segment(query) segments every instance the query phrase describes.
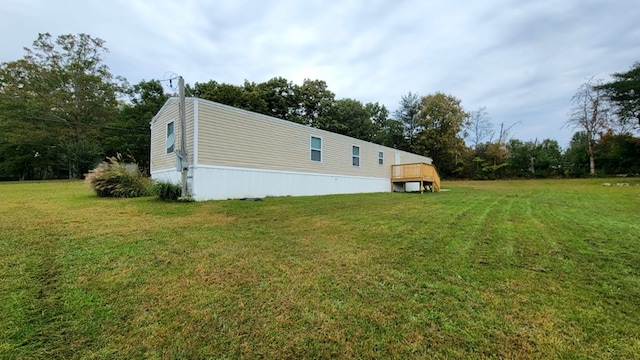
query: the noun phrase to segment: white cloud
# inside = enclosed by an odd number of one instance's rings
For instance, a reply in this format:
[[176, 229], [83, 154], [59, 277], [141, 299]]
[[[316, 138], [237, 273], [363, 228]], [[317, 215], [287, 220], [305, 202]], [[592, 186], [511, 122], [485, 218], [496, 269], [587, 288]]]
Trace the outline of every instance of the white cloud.
[[325, 80], [338, 97], [350, 97], [366, 102], [380, 102], [393, 111], [402, 95], [410, 91], [426, 95], [440, 90], [460, 98], [470, 111], [485, 105], [494, 124], [519, 122], [512, 130], [522, 140], [554, 138], [566, 147], [573, 131], [561, 128], [570, 107], [570, 98], [584, 79], [593, 75], [606, 79], [610, 73], [627, 69], [638, 59], [637, 50], [640, 46], [640, 29], [637, 25], [637, 5], [635, 0], [619, 0], [614, 2], [571, 0], [560, 2], [548, 0], [529, 2], [510, 0], [444, 2], [355, 0], [342, 2], [312, 1], [140, 1], [6, 0], [3, 4], [4, 21], [0, 23], [0, 62], [22, 58], [24, 45], [29, 47], [39, 32], [49, 32], [53, 35], [84, 32], [104, 39], [112, 52], [105, 59], [114, 74], [126, 76], [132, 84], [144, 79], [160, 78], [171, 72], [180, 73], [190, 83], [212, 80], [239, 84], [246, 80], [260, 82], [279, 75], [300, 84], [304, 78]]

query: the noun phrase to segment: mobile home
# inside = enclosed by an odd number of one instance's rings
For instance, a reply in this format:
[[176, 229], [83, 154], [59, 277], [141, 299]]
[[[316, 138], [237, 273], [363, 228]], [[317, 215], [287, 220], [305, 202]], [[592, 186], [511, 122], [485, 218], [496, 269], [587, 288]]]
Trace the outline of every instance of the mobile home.
[[[342, 135], [197, 98], [187, 98], [185, 102], [186, 128], [186, 147], [189, 157], [187, 181], [189, 191], [194, 200], [207, 200], [275, 196], [293, 196], [377, 192], [387, 192], [402, 188], [403, 179], [392, 175], [392, 165], [411, 164], [432, 167], [430, 158], [360, 140]], [[170, 98], [151, 121], [151, 174], [153, 179], [178, 183], [181, 179], [181, 170], [177, 163], [176, 151], [180, 148], [179, 98]], [[401, 168], [394, 167], [395, 176], [401, 174]]]

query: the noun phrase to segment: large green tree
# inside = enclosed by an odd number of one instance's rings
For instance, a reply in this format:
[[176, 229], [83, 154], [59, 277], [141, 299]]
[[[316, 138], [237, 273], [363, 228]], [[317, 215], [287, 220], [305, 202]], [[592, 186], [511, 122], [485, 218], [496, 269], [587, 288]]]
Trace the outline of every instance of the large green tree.
[[552, 139], [545, 139], [541, 142], [536, 142], [531, 163], [531, 169], [536, 177], [540, 177], [545, 178], [562, 175], [562, 151], [557, 141]]
[[400, 121], [389, 118], [389, 112], [385, 106], [377, 103], [369, 103], [365, 104], [365, 108], [369, 114], [373, 127], [373, 133], [371, 141], [378, 144], [398, 149], [406, 149], [406, 142], [404, 136], [403, 125]]
[[589, 152], [588, 137], [585, 131], [580, 131], [573, 134], [568, 148], [566, 149], [563, 157], [564, 159], [564, 174], [573, 177], [583, 177], [589, 174]]
[[609, 175], [628, 174], [635, 174], [640, 173], [640, 139], [629, 134], [616, 134], [610, 131], [601, 136], [596, 146], [598, 150], [598, 159], [602, 173]]
[[346, 98], [337, 100], [327, 113], [327, 118], [329, 119], [328, 126], [323, 129], [367, 141], [379, 143], [384, 145], [394, 140], [392, 137], [396, 135], [398, 129], [395, 123], [387, 118], [389, 114], [385, 106], [378, 103], [363, 103], [354, 99]]
[[297, 122], [301, 122], [299, 111], [300, 101], [300, 96], [299, 87], [295, 84], [282, 77], [276, 77], [257, 85], [259, 93], [265, 104], [265, 114], [282, 119]]
[[[54, 177], [63, 170], [68, 174], [67, 167], [60, 167], [61, 158], [58, 154], [61, 147], [58, 140], [60, 129], [63, 125], [58, 119], [42, 117], [42, 113], [47, 112], [47, 108], [37, 98], [37, 94], [42, 93], [46, 94], [46, 89], [39, 80], [38, 68], [33, 64], [23, 60], [17, 61], [0, 65], [0, 178], [11, 180], [40, 179], [45, 179], [50, 176]], [[31, 89], [30, 91], [23, 90], [24, 88]]]
[[506, 174], [508, 169], [510, 152], [506, 142], [499, 141], [495, 142], [489, 142], [481, 144], [475, 149], [477, 154], [476, 161], [483, 159], [480, 161], [482, 178], [487, 179], [496, 179], [503, 178]]
[[370, 113], [360, 101], [354, 99], [346, 98], [337, 100], [326, 113], [326, 121], [321, 124], [323, 129], [348, 136], [367, 141], [371, 141], [373, 136], [374, 130]]
[[462, 155], [465, 147], [461, 134], [466, 124], [469, 115], [462, 106], [459, 98], [439, 92], [422, 97], [420, 104], [420, 110], [417, 116], [418, 120], [417, 126], [420, 130], [411, 151], [431, 157], [443, 177], [453, 176], [458, 169], [458, 162], [462, 160]]
[[613, 81], [603, 84], [599, 84], [599, 88], [605, 91], [608, 98], [613, 104], [618, 118], [622, 125], [630, 125], [640, 129], [640, 62], [636, 62], [629, 71], [625, 72], [617, 73], [612, 74]]
[[524, 142], [518, 139], [510, 139], [507, 145], [509, 156], [508, 162], [509, 166], [509, 172], [512, 177], [520, 178], [527, 177], [533, 177], [535, 173], [535, 150], [536, 144], [530, 141]]
[[143, 80], [127, 91], [130, 98], [130, 102], [122, 105], [117, 117], [104, 131], [106, 135], [104, 151], [106, 156], [115, 156], [118, 152], [136, 161], [142, 170], [149, 170], [150, 152], [150, 121], [165, 103], [169, 96], [165, 94], [161, 83], [157, 80], [145, 81]]
[[326, 82], [322, 80], [316, 80], [304, 79], [302, 85], [298, 88], [299, 94], [300, 107], [299, 111], [301, 118], [300, 123], [314, 127], [324, 129], [330, 127], [332, 121], [328, 113], [335, 103], [335, 94], [329, 90]]
[[421, 108], [420, 97], [417, 93], [408, 92], [407, 94], [402, 96], [398, 107], [394, 113], [394, 119], [403, 124], [403, 130], [405, 139], [406, 147], [404, 150], [408, 150], [412, 151], [419, 133], [420, 133], [421, 129], [418, 116]]
[[84, 34], [59, 36], [54, 39], [49, 33], [40, 34], [31, 48], [25, 48], [26, 54], [21, 60], [0, 64], [0, 128], [7, 133], [4, 139], [14, 145], [13, 149], [26, 148], [19, 156], [23, 158], [31, 152], [33, 157], [56, 158], [47, 168], [66, 168], [70, 176], [80, 177], [95, 165], [102, 155], [103, 128], [118, 115], [118, 96], [126, 86], [124, 79], [114, 77], [103, 62], [103, 56], [108, 51], [103, 40]]
[[187, 96], [194, 96], [251, 111], [323, 129], [334, 129], [338, 127], [329, 114], [335, 103], [335, 94], [329, 90], [325, 81], [305, 79], [302, 85], [297, 85], [281, 77], [276, 77], [262, 83], [257, 83], [245, 81], [243, 86], [234, 85], [225, 83], [219, 83], [213, 80], [203, 83], [195, 83], [193, 87], [187, 85], [186, 90]]
[[196, 82], [193, 87], [189, 86], [185, 86], [185, 92], [187, 96], [193, 96], [231, 106], [239, 108], [264, 114], [269, 114], [267, 103], [263, 98], [259, 88], [257, 84], [247, 81], [242, 86], [225, 83], [219, 83], [214, 80], [210, 80], [209, 82], [203, 83]]

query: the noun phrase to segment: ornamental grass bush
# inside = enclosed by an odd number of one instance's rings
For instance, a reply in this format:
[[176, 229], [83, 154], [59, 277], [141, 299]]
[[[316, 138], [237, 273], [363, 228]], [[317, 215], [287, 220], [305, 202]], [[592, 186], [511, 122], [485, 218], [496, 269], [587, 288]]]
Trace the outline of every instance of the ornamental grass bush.
[[127, 198], [145, 196], [150, 195], [151, 179], [143, 175], [136, 163], [124, 163], [121, 153], [116, 156], [107, 158], [107, 161], [102, 163], [85, 175], [85, 183], [94, 190], [97, 196], [102, 197], [120, 197]]

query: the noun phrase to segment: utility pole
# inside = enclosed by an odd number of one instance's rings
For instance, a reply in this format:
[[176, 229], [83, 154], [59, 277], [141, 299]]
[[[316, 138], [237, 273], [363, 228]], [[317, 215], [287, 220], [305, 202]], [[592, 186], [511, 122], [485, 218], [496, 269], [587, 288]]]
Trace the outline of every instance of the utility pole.
[[181, 75], [178, 80], [179, 94], [179, 106], [180, 128], [181, 132], [180, 153], [179, 153], [181, 168], [182, 197], [187, 198], [189, 197], [187, 185], [187, 181], [189, 165], [188, 154], [187, 150], [186, 123], [185, 93], [184, 79]]

